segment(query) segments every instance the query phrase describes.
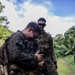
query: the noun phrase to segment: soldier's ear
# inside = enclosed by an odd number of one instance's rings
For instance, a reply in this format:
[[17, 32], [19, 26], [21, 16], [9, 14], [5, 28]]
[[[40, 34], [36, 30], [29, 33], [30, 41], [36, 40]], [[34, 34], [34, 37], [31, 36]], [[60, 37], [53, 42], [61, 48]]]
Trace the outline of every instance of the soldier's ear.
[[32, 27], [31, 29], [30, 27], [29, 32], [33, 32], [34, 31]]

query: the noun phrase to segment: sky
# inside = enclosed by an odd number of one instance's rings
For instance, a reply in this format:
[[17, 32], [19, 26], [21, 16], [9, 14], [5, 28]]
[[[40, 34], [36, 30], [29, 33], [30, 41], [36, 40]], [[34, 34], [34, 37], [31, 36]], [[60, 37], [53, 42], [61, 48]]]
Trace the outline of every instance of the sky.
[[2, 5], [5, 5], [5, 8], [2, 10], [5, 11], [1, 13], [0, 16], [7, 16], [8, 19], [10, 23], [8, 26], [9, 26], [9, 30], [10, 29], [13, 31], [21, 30], [25, 28], [27, 24], [31, 21], [36, 21], [37, 23], [38, 18], [43, 17], [45, 18], [47, 22], [46, 23], [47, 26], [45, 27], [45, 31], [51, 34], [53, 37], [58, 34], [64, 34], [70, 27], [75, 26], [75, 0], [0, 0], [0, 3], [1, 1]]

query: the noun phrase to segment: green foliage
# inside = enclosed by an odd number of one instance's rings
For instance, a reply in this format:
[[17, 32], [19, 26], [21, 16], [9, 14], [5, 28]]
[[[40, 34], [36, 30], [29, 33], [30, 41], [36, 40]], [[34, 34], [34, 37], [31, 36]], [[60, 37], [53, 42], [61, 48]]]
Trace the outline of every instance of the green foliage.
[[[2, 23], [6, 23], [4, 24], [6, 25], [10, 23], [8, 20], [7, 16], [0, 16], [0, 24]], [[0, 1], [0, 13], [2, 13], [4, 8], [6, 7], [3, 5], [2, 4]]]
[[67, 61], [65, 61], [62, 59], [58, 59], [57, 63], [58, 61], [58, 67], [57, 72], [58, 70], [59, 75], [71, 75], [70, 70], [66, 62]]
[[65, 35], [59, 34], [54, 37], [54, 41], [53, 44], [54, 42], [54, 47], [55, 53], [57, 57], [63, 57], [68, 55], [73, 54], [74, 43], [75, 39], [74, 40], [75, 36], [75, 26], [72, 27], [67, 31], [63, 34]]
[[74, 59], [74, 55], [70, 55], [65, 57], [64, 56], [64, 60], [66, 60], [68, 64], [69, 64], [72, 69], [73, 67], [74, 72], [75, 70], [75, 66]]
[[0, 25], [0, 39], [6, 40], [5, 39], [13, 32], [10, 30], [5, 26]]
[[69, 30], [64, 33], [65, 38], [67, 35], [72, 35], [70, 36], [75, 37], [75, 26], [72, 26]]
[[3, 12], [3, 8], [5, 8], [4, 4], [3, 6], [1, 2], [0, 1], [0, 13]]

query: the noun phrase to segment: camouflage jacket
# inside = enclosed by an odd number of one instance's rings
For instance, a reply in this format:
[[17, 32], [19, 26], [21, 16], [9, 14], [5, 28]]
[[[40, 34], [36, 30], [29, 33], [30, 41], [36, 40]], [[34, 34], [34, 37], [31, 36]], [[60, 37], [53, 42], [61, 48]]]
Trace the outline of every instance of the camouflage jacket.
[[56, 64], [57, 63], [56, 58], [54, 53], [53, 44], [53, 39], [50, 34], [45, 32], [44, 30], [41, 35], [37, 38], [37, 40], [39, 44], [43, 49], [45, 54], [45, 58], [49, 58], [48, 57]]
[[7, 48], [8, 52], [9, 62], [11, 64], [15, 64], [19, 67], [25, 70], [31, 70], [36, 68], [38, 63], [38, 60], [36, 56], [32, 54], [30, 50], [29, 49], [29, 43], [26, 39], [26, 38], [21, 31], [18, 31], [14, 33], [10, 36], [10, 38], [7, 43]]

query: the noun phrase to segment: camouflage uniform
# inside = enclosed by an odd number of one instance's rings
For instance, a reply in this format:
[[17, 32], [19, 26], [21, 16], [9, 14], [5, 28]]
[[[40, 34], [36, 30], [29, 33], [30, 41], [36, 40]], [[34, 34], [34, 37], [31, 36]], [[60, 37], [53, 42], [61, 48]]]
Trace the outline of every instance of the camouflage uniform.
[[37, 41], [39, 42], [39, 46], [41, 46], [43, 48], [44, 52], [44, 61], [45, 59], [44, 67], [46, 67], [42, 70], [44, 74], [45, 75], [58, 75], [56, 68], [57, 68], [57, 63], [54, 52], [53, 47], [53, 40], [50, 34], [45, 32], [44, 30], [43, 30], [41, 35], [38, 37]]
[[[8, 59], [9, 69], [9, 75], [22, 75], [22, 72], [27, 72], [32, 70], [37, 69], [38, 63], [38, 58], [37, 57], [33, 55], [34, 54], [30, 52], [32, 51], [29, 50], [30, 45], [28, 41], [27, 41], [25, 36], [24, 35], [21, 31], [18, 31], [14, 33], [10, 36], [8, 42], [7, 40], [7, 45], [8, 57], [9, 61]], [[14, 66], [15, 65], [17, 66]]]

